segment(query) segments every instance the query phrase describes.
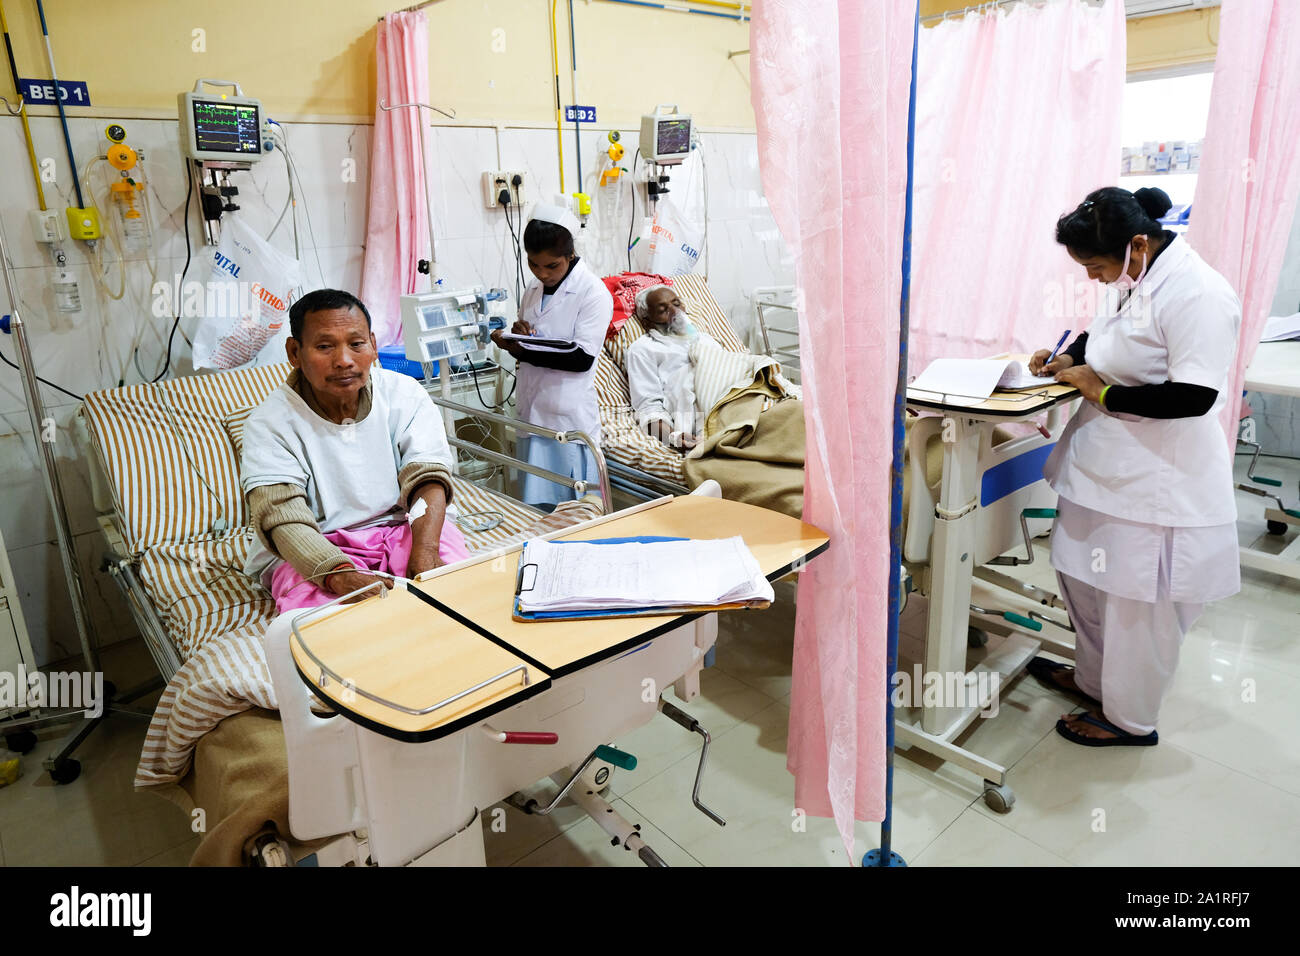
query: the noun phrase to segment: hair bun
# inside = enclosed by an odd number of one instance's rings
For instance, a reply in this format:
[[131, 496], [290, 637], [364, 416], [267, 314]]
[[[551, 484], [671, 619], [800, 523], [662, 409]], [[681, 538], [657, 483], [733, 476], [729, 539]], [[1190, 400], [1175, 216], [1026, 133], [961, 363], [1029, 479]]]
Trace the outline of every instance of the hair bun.
[[1135, 200], [1153, 221], [1157, 221], [1171, 209], [1172, 203], [1168, 195], [1161, 189], [1154, 187], [1145, 187], [1137, 190], [1133, 195]]

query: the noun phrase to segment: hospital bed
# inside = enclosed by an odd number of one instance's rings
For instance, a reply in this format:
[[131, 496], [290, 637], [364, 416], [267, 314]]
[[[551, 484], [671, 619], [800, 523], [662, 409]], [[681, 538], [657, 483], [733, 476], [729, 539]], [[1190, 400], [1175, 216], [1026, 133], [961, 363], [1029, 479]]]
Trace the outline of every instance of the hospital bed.
[[[244, 422], [252, 408], [287, 376], [288, 364], [111, 389], [88, 395], [78, 418], [78, 429], [91, 465], [92, 491], [107, 549], [103, 568], [119, 586], [162, 678], [171, 683], [160, 706], [201, 707], [217, 714], [216, 721], [274, 701], [259, 639], [275, 612], [270, 596], [241, 572], [253, 538], [238, 481], [238, 466]], [[595, 494], [563, 505], [550, 516], [454, 476], [452, 510], [472, 553], [483, 553], [601, 515], [605, 505]], [[188, 764], [190, 751], [158, 755]], [[169, 775], [159, 771], [142, 782], [153, 783]]]
[[[167, 687], [151, 722], [136, 779], [137, 788], [154, 788], [192, 814], [209, 813], [197, 858], [210, 862], [353, 864], [377, 860], [404, 862], [382, 835], [374, 846], [368, 832], [386, 833], [381, 819], [318, 837], [319, 820], [328, 816], [336, 790], [309, 780], [290, 787], [291, 770], [305, 752], [285, 740], [310, 721], [295, 706], [303, 696], [286, 695], [284, 680], [273, 680], [264, 642], [275, 611], [269, 596], [241, 573], [252, 539], [237, 478], [243, 426], [251, 409], [286, 377], [287, 364], [108, 390], [88, 395], [78, 420], [92, 465], [92, 484], [101, 526], [109, 545], [105, 568], [122, 590]], [[699, 668], [717, 636], [716, 614], [668, 623], [658, 618], [637, 646], [658, 638], [630, 664], [594, 657], [580, 676], [555, 665], [532, 675], [521, 720], [547, 721], [575, 694], [597, 700], [628, 667], [688, 701], [698, 694]], [[630, 517], [604, 514], [604, 501], [594, 495], [561, 505], [547, 516], [454, 476], [452, 508], [473, 556], [463, 565], [495, 576], [517, 542]], [[707, 733], [673, 705], [654, 698], [648, 711], [640, 697], [573, 712], [576, 723], [555, 747], [507, 747], [510, 786], [517, 788], [565, 768], [574, 747], [585, 748], [584, 781], [623, 758], [615, 751], [593, 753], [658, 710], [707, 740]], [[473, 626], [444, 613], [437, 620], [438, 631], [468, 637], [482, 650], [483, 637]], [[570, 793], [579, 804], [612, 821], [594, 785]], [[403, 831], [402, 846], [441, 825], [438, 814]], [[454, 862], [469, 838], [463, 837], [426, 861]], [[786, 573], [797, 554], [783, 537], [776, 551], [787, 558], [774, 572]], [[396, 608], [409, 595], [404, 592], [382, 606]], [[329, 728], [342, 728], [343, 720], [323, 720]], [[488, 807], [478, 788], [474, 806]], [[378, 796], [365, 805], [376, 813]], [[500, 522], [486, 528], [484, 516]]]
[[[918, 417], [909, 423], [906, 445], [904, 563], [913, 590], [926, 599], [926, 613], [915, 639], [900, 648], [900, 672], [921, 665], [923, 674], [961, 675], [962, 698], [901, 707], [896, 710], [896, 737], [901, 748], [916, 747], [982, 776], [987, 805], [1001, 812], [1011, 810], [1015, 795], [1006, 782], [1007, 768], [954, 743], [1041, 648], [1073, 660], [1072, 628], [1060, 597], [997, 569], [1034, 561], [1033, 538], [1049, 531], [1057, 497], [1043, 478], [1043, 465], [1064, 429], [1064, 408], [1079, 395], [1074, 387], [1053, 385], [1025, 392], [997, 392], [986, 401], [908, 389], [907, 406]], [[994, 629], [1006, 636], [988, 637]]]

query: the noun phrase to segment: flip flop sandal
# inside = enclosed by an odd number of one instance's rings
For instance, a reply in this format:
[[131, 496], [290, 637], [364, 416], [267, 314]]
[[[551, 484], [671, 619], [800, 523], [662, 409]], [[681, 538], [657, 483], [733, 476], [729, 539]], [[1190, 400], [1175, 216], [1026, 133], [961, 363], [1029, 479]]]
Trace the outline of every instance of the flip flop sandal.
[[1045, 686], [1095, 706], [1099, 706], [1101, 702], [1079, 690], [1072, 690], [1060, 684], [1054, 679], [1054, 675], [1063, 670], [1074, 671], [1072, 666], [1052, 661], [1044, 657], [1038, 656], [1030, 661], [1025, 668], [1026, 672], [1040, 681]]
[[1056, 727], [1058, 733], [1069, 741], [1082, 745], [1093, 747], [1120, 746], [1155, 746], [1158, 742], [1158, 733], [1154, 730], [1146, 735], [1135, 735], [1125, 731], [1106, 720], [1089, 713], [1079, 715], [1077, 719], [1117, 735], [1112, 738], [1098, 738], [1081, 735], [1073, 730], [1065, 719], [1058, 720]]

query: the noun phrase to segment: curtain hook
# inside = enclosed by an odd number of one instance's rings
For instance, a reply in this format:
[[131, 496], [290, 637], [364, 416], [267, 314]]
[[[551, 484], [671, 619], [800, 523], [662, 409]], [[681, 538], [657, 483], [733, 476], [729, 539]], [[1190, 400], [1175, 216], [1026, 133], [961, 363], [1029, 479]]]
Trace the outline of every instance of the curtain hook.
[[4, 101], [5, 109], [10, 115], [17, 116], [22, 114], [24, 107], [24, 99], [20, 92], [16, 110], [6, 96], [0, 96], [0, 101]]

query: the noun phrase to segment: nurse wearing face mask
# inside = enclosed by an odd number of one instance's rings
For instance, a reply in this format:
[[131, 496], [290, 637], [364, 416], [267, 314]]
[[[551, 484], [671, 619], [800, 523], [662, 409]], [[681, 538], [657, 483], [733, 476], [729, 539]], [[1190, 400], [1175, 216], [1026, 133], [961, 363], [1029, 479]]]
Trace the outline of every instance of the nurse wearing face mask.
[[1110, 286], [1098, 319], [1050, 364], [1046, 349], [1035, 353], [1029, 367], [1077, 387], [1085, 400], [1043, 468], [1045, 477], [1060, 497], [1050, 557], [1077, 636], [1075, 668], [1037, 657], [1027, 669], [1039, 679], [1084, 701], [1089, 713], [1060, 719], [1056, 730], [1067, 739], [1086, 746], [1155, 745], [1158, 707], [1173, 678], [1182, 641], [1206, 604], [1238, 592], [1240, 585], [1235, 499], [1227, 440], [1219, 423], [1237, 347], [1241, 308], [1233, 288], [1181, 239], [1156, 222], [1170, 207], [1169, 197], [1159, 189], [1126, 190], [1110, 187], [1095, 191], [1057, 223], [1056, 238], [1092, 278]]

